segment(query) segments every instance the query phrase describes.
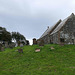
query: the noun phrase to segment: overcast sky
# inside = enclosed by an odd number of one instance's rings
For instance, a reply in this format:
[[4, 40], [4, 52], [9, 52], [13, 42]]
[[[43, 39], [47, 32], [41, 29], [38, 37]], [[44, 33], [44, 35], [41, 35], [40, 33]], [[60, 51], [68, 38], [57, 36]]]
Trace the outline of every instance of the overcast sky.
[[63, 19], [62, 20], [68, 16], [72, 13], [75, 13], [75, 0], [0, 0], [0, 26], [5, 27], [8, 31], [12, 32], [13, 31], [17, 31], [24, 35], [27, 39], [39, 38], [47, 28], [47, 26], [51, 26], [55, 24], [59, 19]]

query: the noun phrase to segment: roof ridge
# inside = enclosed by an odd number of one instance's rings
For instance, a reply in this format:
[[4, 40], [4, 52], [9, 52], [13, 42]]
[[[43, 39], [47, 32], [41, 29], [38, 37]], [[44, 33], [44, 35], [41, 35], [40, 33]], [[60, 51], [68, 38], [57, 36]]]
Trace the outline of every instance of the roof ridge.
[[73, 12], [69, 17], [69, 18], [73, 18], [71, 17], [75, 16]]
[[40, 38], [44, 37], [45, 36], [51, 32], [53, 29], [54, 31], [54, 26], [56, 28], [58, 24], [59, 26], [59, 22], [60, 24], [62, 20], [60, 18], [60, 20], [55, 23], [57, 24], [55, 24], [49, 28], [44, 32]]
[[51, 35], [60, 30], [63, 25], [65, 24], [68, 19], [73, 17], [74, 16], [75, 16], [73, 13], [72, 14], [63, 20], [55, 29], [51, 34]]

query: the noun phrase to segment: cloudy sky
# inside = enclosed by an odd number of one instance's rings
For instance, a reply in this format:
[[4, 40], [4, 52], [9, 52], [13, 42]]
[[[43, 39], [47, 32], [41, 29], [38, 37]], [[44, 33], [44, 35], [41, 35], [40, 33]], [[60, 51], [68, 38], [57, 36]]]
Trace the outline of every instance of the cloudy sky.
[[63, 19], [62, 20], [68, 16], [72, 13], [75, 13], [75, 0], [0, 0], [0, 26], [5, 27], [8, 31], [12, 32], [13, 31], [17, 31], [24, 35], [27, 39], [39, 38], [42, 34], [47, 28], [47, 26], [51, 26], [55, 24], [59, 19]]

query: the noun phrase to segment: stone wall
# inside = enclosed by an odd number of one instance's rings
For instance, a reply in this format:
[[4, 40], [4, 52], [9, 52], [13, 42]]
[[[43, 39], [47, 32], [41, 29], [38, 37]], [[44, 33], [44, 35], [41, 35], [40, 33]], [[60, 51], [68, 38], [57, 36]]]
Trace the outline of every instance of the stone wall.
[[60, 33], [60, 38], [64, 38], [64, 44], [75, 44], [75, 17], [69, 19], [68, 20], [61, 30]]
[[57, 29], [59, 30], [56, 30], [56, 32], [52, 34], [50, 34], [52, 33], [48, 34], [40, 39], [41, 41], [41, 39], [44, 40], [44, 44], [51, 44], [49, 43], [58, 44], [75, 44], [75, 15], [73, 14], [71, 15], [63, 21], [62, 22], [58, 27]]
[[60, 30], [59, 32], [55, 33], [52, 35], [54, 45], [55, 43], [58, 44], [63, 44], [61, 43], [66, 44], [75, 44], [75, 17], [73, 17], [69, 19], [68, 20]]
[[51, 36], [50, 40], [53, 40], [51, 42], [54, 44], [59, 44], [59, 38], [58, 34], [59, 36], [58, 32], [52, 35]]
[[50, 42], [50, 36], [48, 35], [45, 36], [41, 39], [44, 40], [44, 44], [49, 44]]

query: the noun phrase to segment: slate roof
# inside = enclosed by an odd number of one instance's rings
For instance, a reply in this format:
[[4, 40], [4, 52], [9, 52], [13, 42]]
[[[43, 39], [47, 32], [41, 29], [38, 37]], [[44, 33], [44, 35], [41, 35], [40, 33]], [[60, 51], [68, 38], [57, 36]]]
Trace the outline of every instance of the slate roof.
[[52, 27], [47, 29], [40, 38], [41, 38], [47, 35], [49, 31], [54, 27], [52, 25]]
[[48, 34], [56, 28], [61, 22], [61, 20], [59, 20], [56, 24], [46, 30], [40, 38], [42, 38]]
[[51, 35], [55, 33], [61, 29], [65, 24], [67, 20], [75, 16], [73, 13], [72, 14], [61, 22], [55, 29], [50, 35]]

